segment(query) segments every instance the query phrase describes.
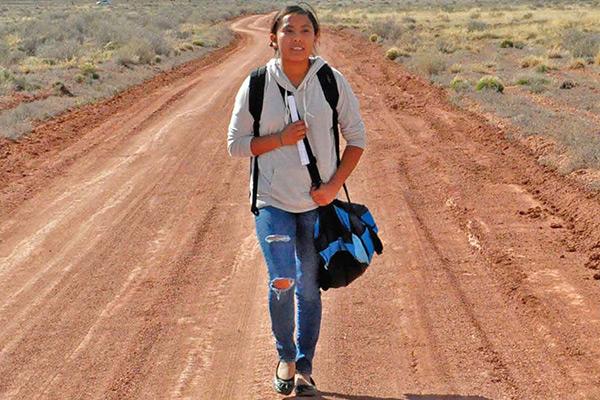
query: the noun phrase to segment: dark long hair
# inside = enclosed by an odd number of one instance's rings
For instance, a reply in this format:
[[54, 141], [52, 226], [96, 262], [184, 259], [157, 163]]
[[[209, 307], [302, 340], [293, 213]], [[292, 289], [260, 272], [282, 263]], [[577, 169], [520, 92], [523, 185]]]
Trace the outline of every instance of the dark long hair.
[[[320, 30], [320, 25], [317, 16], [316, 12], [313, 7], [309, 3], [302, 2], [295, 5], [287, 6], [280, 10], [274, 17], [271, 24], [271, 28], [270, 32], [275, 35], [281, 24], [283, 17], [290, 14], [303, 15], [307, 16], [312, 24], [315, 35], [319, 35], [318, 34]], [[274, 47], [272, 42], [270, 46]], [[274, 51], [277, 51], [276, 47]]]

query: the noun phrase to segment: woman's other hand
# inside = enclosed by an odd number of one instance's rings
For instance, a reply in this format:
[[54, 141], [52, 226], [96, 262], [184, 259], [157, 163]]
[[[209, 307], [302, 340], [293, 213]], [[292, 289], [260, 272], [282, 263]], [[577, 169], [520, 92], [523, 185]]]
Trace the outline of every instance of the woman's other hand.
[[312, 199], [320, 206], [324, 206], [330, 204], [336, 197], [339, 191], [340, 187], [331, 182], [326, 183], [322, 183], [318, 188], [313, 187], [310, 192]]

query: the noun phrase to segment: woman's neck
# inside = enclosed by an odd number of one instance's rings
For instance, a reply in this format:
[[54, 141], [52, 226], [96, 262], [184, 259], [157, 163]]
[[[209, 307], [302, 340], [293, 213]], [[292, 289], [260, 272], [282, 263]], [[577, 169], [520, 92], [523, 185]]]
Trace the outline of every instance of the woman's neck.
[[292, 62], [286, 61], [282, 58], [282, 67], [283, 71], [293, 85], [297, 87], [301, 84], [308, 71], [310, 67], [310, 60], [308, 59], [302, 62]]

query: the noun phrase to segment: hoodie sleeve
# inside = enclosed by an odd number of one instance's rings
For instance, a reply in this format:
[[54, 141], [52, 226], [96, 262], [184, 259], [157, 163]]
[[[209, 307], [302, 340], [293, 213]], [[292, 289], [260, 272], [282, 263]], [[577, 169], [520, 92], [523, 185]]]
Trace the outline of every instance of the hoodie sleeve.
[[348, 82], [344, 76], [338, 71], [333, 69], [336, 78], [339, 94], [339, 98], [337, 107], [339, 124], [341, 129], [341, 134], [349, 145], [362, 148], [366, 148], [366, 132], [364, 123], [361, 116], [359, 103]]
[[252, 157], [250, 144], [253, 137], [253, 118], [249, 111], [249, 76], [244, 81], [237, 94], [228, 130], [227, 143], [227, 148], [230, 155], [234, 157]]

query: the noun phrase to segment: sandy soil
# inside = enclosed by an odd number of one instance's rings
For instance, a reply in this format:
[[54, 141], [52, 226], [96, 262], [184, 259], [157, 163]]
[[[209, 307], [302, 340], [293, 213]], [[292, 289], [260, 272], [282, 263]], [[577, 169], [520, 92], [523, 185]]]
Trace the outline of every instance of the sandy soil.
[[[266, 305], [267, 278], [255, 237], [247, 199], [248, 161], [226, 156], [225, 135], [234, 94], [250, 69], [269, 59], [264, 17], [247, 17], [232, 25], [241, 36], [230, 48], [175, 73], [134, 88], [115, 99], [68, 114], [39, 127], [28, 140], [0, 143], [0, 399], [278, 399], [269, 386], [276, 360]], [[600, 399], [600, 282], [593, 278], [600, 266], [600, 199], [537, 164], [527, 148], [505, 141], [501, 128], [489, 126], [481, 116], [452, 108], [441, 91], [382, 58], [381, 49], [347, 32], [326, 32], [320, 52], [348, 77], [360, 99], [369, 134], [369, 148], [348, 185], [355, 200], [368, 204], [377, 218], [385, 248], [364, 277], [347, 289], [324, 292], [324, 325], [315, 362], [315, 377], [324, 399], [363, 400], [426, 399]]]

